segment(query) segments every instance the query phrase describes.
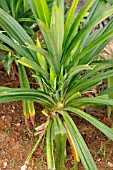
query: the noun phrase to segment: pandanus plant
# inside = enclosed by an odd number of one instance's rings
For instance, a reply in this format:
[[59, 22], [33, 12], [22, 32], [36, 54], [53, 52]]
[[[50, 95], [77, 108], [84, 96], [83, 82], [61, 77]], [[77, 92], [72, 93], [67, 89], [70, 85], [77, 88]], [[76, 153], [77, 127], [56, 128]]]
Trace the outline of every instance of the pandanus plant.
[[[48, 7], [46, 0], [33, 1], [29, 0], [33, 12], [38, 11], [38, 16], [37, 21], [45, 42], [45, 45], [41, 45], [38, 38], [36, 40], [36, 45], [33, 41], [18, 23], [14, 19], [1, 9], [0, 10], [0, 23], [3, 30], [7, 31], [8, 37], [2, 31], [0, 34], [0, 39], [9, 45], [16, 51], [15, 56], [17, 62], [19, 66], [19, 70], [21, 71], [21, 83], [23, 83], [24, 81], [23, 88], [14, 88], [0, 87], [0, 103], [20, 100], [36, 102], [43, 106], [42, 114], [46, 117], [46, 122], [35, 129], [40, 133], [40, 134], [37, 142], [33, 149], [26, 159], [26, 164], [28, 163], [33, 153], [43, 137], [46, 135], [46, 141], [47, 161], [48, 169], [62, 170], [63, 168], [64, 153], [66, 146], [66, 139], [68, 139], [76, 162], [82, 162], [84, 169], [89, 170], [97, 170], [97, 168], [85, 142], [76, 125], [70, 115], [70, 112], [77, 116], [85, 119], [97, 128], [110, 139], [113, 140], [113, 130], [108, 127], [92, 116], [81, 110], [81, 107], [94, 104], [103, 105], [103, 104], [111, 106], [113, 105], [113, 99], [108, 99], [103, 95], [90, 98], [84, 97], [84, 93], [98, 85], [102, 80], [113, 76], [113, 70], [107, 68], [112, 68], [112, 65], [108, 64], [100, 64], [92, 62], [113, 37], [113, 18], [109, 21], [103, 29], [92, 31], [96, 26], [106, 18], [113, 14], [113, 4], [107, 8], [105, 8], [107, 1], [103, 0], [88, 0], [88, 1], [77, 16], [74, 16], [78, 0], [74, 0], [65, 21], [64, 19], [64, 0], [57, 0], [53, 2], [52, 11], [51, 13]], [[38, 89], [30, 89], [28, 83], [28, 79], [25, 79], [25, 72], [24, 65], [32, 70], [32, 75], [35, 79], [38, 85]], [[79, 31], [79, 26], [83, 18], [91, 7], [91, 10], [82, 28]]]

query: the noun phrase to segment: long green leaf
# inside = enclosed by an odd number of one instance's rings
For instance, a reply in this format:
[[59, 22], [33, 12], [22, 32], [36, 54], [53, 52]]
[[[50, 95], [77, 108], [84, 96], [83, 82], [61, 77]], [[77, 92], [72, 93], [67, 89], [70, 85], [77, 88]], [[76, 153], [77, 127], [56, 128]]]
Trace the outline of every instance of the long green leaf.
[[56, 51], [56, 56], [58, 61], [60, 62], [61, 57], [62, 53], [62, 47], [64, 35], [64, 14], [62, 10], [62, 3], [59, 4], [59, 9], [58, 7], [56, 3], [56, 2], [53, 3], [52, 12], [51, 25], [50, 30], [51, 28], [51, 33], [53, 36], [55, 49]]
[[113, 37], [113, 30], [112, 30], [108, 32], [106, 32], [94, 41], [87, 46], [81, 53], [79, 53], [77, 57], [72, 60], [72, 63], [74, 63], [78, 61], [79, 60], [84, 56], [98, 45], [103, 43], [103, 42], [111, 37]]
[[1, 103], [19, 100], [27, 100], [29, 99], [31, 101], [36, 101], [38, 104], [38, 100], [43, 102], [49, 106], [55, 106], [56, 104], [52, 98], [47, 94], [44, 92], [40, 90], [31, 89], [23, 88], [24, 89], [20, 88], [15, 89], [0, 87], [0, 103]]
[[53, 123], [50, 119], [47, 129], [46, 143], [47, 157], [47, 161], [48, 169], [54, 170], [55, 168], [54, 158], [53, 153]]
[[27, 0], [27, 2], [28, 2], [31, 9], [36, 20], [37, 20], [38, 16], [37, 13], [34, 2], [33, 0]]
[[74, 69], [74, 67], [70, 69], [70, 70], [68, 74], [69, 80], [71, 78], [78, 73], [84, 70], [91, 70], [89, 69], [93, 70], [92, 69], [89, 65], [78, 65], [80, 66], [76, 66]]
[[62, 165], [63, 167], [64, 155], [66, 144], [66, 131], [58, 115], [54, 118], [54, 123], [55, 137], [56, 151], [56, 158], [55, 162], [56, 166], [56, 169], [59, 170], [63, 168]]
[[65, 30], [64, 33], [64, 44], [65, 44], [67, 37], [71, 27], [74, 16], [75, 12], [78, 2], [78, 0], [74, 1], [73, 1], [67, 16], [66, 18], [64, 30]]
[[113, 1], [111, 0], [106, 0], [112, 5], [113, 5]]
[[50, 25], [50, 12], [48, 7], [47, 2], [46, 0], [34, 0], [34, 4], [38, 15], [38, 18], [42, 21], [49, 27]]
[[79, 103], [89, 103], [90, 104], [91, 103], [101, 105], [108, 105], [113, 106], [113, 99], [110, 99], [103, 96], [97, 96], [99, 97], [91, 98], [81, 98], [80, 100], [80, 98], [74, 101], [73, 103], [76, 103], [74, 104]]
[[4, 0], [0, 0], [0, 8], [4, 9], [5, 11], [9, 11], [9, 7], [7, 1], [6, 0], [2, 1]]
[[0, 39], [4, 42], [10, 46], [15, 50], [21, 55], [27, 58], [28, 58], [32, 59], [30, 54], [20, 45], [15, 42], [8, 37], [2, 33], [0, 31]]
[[[44, 56], [37, 52], [37, 55], [39, 63], [42, 68], [47, 71], [47, 67], [46, 58], [45, 60]], [[41, 45], [39, 41], [38, 36], [36, 42], [37, 47], [41, 48]], [[49, 54], [48, 53], [48, 55], [49, 55]]]
[[[24, 43], [27, 42], [31, 44], [34, 45], [34, 43], [27, 33], [26, 32], [21, 26], [22, 25], [19, 25], [17, 21], [3, 10], [0, 7], [0, 23], [2, 23], [1, 27], [6, 31], [8, 35], [12, 38], [18, 43], [22, 45], [26, 44]], [[31, 54], [31, 58], [32, 56], [34, 60], [37, 61], [37, 58], [34, 52], [28, 49], [26, 50]]]
[[[63, 110], [70, 111], [83, 118], [90, 122], [92, 124], [102, 132], [109, 138], [112, 140], [113, 140], [113, 130], [111, 129], [107, 126], [102, 123], [95, 118], [93, 117], [81, 110], [73, 107], [68, 107]], [[103, 100], [101, 98], [101, 104]]]
[[[69, 84], [70, 89], [68, 89], [68, 91], [66, 95], [66, 96], [70, 96], [74, 93], [79, 91], [80, 93], [84, 93], [83, 92], [88, 90], [94, 87], [102, 80], [110, 77], [113, 76], [113, 71], [111, 70], [95, 75], [95, 77], [90, 77], [89, 79], [84, 79], [84, 75], [82, 79], [81, 77], [81, 81], [77, 81], [75, 84], [75, 86], [71, 86], [71, 84]], [[92, 72], [91, 76], [94, 74]]]
[[28, 48], [34, 51], [39, 53], [45, 57], [45, 59], [53, 69], [55, 69], [54, 62], [54, 61], [51, 55], [45, 50], [37, 46], [36, 46], [26, 43], [27, 47]]
[[[33, 101], [28, 101], [30, 100], [26, 101], [22, 101], [23, 105], [23, 110], [25, 116], [27, 116], [25, 117], [29, 119], [29, 115], [30, 116], [32, 123], [33, 124], [34, 124], [35, 110]], [[30, 88], [29, 81], [25, 70], [24, 66], [23, 66], [19, 64], [18, 63], [19, 76], [20, 84], [21, 88]]]
[[87, 32], [89, 32], [98, 24], [106, 18], [112, 14], [113, 14], [113, 7], [112, 6], [108, 8], [107, 7], [106, 11], [105, 11], [100, 15], [98, 17], [98, 13], [97, 16], [96, 15], [94, 19], [93, 19], [85, 25], [84, 26], [74, 38], [71, 42], [71, 43], [68, 49], [67, 50], [66, 54], [63, 60], [64, 62], [65, 60], [68, 56], [69, 54], [73, 49], [79, 40], [83, 38]]
[[40, 74], [41, 74], [47, 78], [48, 80], [49, 76], [49, 75], [46, 71], [33, 61], [30, 60], [24, 57], [22, 57], [21, 60], [18, 60], [16, 61], [24, 65], [25, 66], [26, 66], [36, 71]]
[[72, 135], [74, 136], [73, 139], [75, 142], [76, 147], [80, 156], [82, 162], [85, 169], [87, 170], [91, 169], [89, 170], [97, 170], [97, 168], [90, 153], [88, 148], [87, 147], [87, 146], [84, 141], [81, 135], [72, 119], [68, 114], [67, 112], [61, 111], [60, 113], [63, 117], [66, 123], [71, 134]]
[[108, 94], [112, 92], [113, 92], [113, 86], [111, 87], [110, 87], [103, 91], [99, 93], [99, 96]]
[[59, 70], [59, 63], [57, 58], [57, 54], [55, 45], [54, 38], [51, 31], [47, 26], [48, 25], [44, 24], [41, 20], [38, 20], [38, 23], [41, 30], [43, 34], [47, 47], [50, 54], [53, 58], [54, 59], [53, 62], [52, 66], [54, 64], [57, 71]]
[[[29, 85], [28, 80], [24, 67], [22, 65], [18, 64], [18, 68], [19, 76], [20, 84], [21, 88], [30, 88]], [[23, 112], [26, 118], [29, 119], [29, 114], [28, 101], [24, 101], [23, 99], [22, 103], [23, 107]]]
[[[88, 23], [86, 22], [88, 22], [92, 19], [94, 19], [97, 14], [100, 15], [101, 15], [101, 14], [105, 8], [106, 2], [107, 1], [99, 1], [99, 0], [95, 2], [90, 12], [89, 13], [89, 14], [84, 24], [84, 25]], [[82, 48], [83, 50], [86, 45], [87, 47], [87, 43], [88, 45], [91, 39], [92, 34], [90, 33], [92, 32], [88, 31], [85, 36], [83, 40], [82, 40], [80, 45], [77, 51], [78, 54]], [[101, 29], [103, 33], [105, 27], [107, 26], [105, 26], [103, 29]], [[96, 32], [98, 31], [94, 31], [94, 35], [95, 33]], [[96, 39], [98, 37], [97, 35]]]
[[71, 27], [70, 31], [67, 38], [66, 43], [64, 47], [64, 52], [66, 52], [66, 50], [73, 38], [73, 37], [75, 34], [77, 30], [79, 25], [86, 13], [90, 8], [92, 5], [96, 0], [89, 0], [86, 4], [82, 9], [78, 15], [75, 19], [72, 26]]

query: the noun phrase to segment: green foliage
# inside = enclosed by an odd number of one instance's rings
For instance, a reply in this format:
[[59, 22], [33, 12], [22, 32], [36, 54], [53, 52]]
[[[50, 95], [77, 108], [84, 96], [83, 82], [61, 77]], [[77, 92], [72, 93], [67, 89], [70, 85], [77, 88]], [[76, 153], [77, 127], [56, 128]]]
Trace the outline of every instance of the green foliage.
[[33, 34], [34, 33], [33, 29], [30, 28], [30, 27], [35, 21], [34, 17], [33, 16], [32, 12], [27, 1], [28, 0], [17, 0], [19, 1], [13, 0], [3, 0], [5, 1], [0, 0], [0, 8], [1, 8], [9, 14], [14, 18], [15, 18], [16, 21], [20, 23], [25, 30], [30, 34]]
[[113, 5], [113, 1], [111, 0], [106, 0], [112, 5]]
[[[29, 161], [30, 157], [42, 138], [46, 133], [47, 163], [49, 169], [63, 170], [63, 160], [66, 141], [66, 134], [72, 149], [74, 156], [76, 162], [82, 161], [83, 166], [87, 170], [98, 170], [87, 147], [79, 131], [68, 113], [71, 112], [87, 120], [105, 134], [109, 138], [113, 141], [113, 131], [105, 125], [80, 109], [82, 106], [94, 104], [103, 105], [113, 105], [113, 99], [106, 98], [104, 95], [93, 98], [88, 98], [82, 97], [87, 91], [99, 84], [102, 80], [113, 76], [112, 66], [110, 63], [104, 64], [92, 63], [93, 60], [113, 37], [113, 18], [109, 21], [105, 27], [94, 32], [92, 30], [101, 22], [106, 18], [113, 14], [113, 5], [105, 9], [106, 4], [106, 0], [89, 0], [77, 16], [75, 18], [74, 14], [78, 1], [74, 1], [64, 22], [64, 0], [53, 1], [52, 12], [48, 8], [46, 0], [42, 0], [34, 1], [28, 0], [30, 7], [32, 10], [35, 18], [37, 19], [39, 27], [43, 35], [45, 43], [45, 47], [41, 46], [39, 40], [36, 41], [36, 45], [30, 37], [20, 25], [9, 15], [0, 8], [0, 21], [2, 29], [7, 32], [8, 36], [6, 36], [3, 31], [0, 34], [0, 39], [15, 50], [15, 56], [20, 66], [20, 70], [21, 74], [20, 79], [22, 88], [18, 89], [13, 89], [0, 87], [0, 103], [18, 100], [33, 101], [41, 104], [45, 109], [41, 112], [48, 118], [44, 128], [38, 127], [42, 132], [40, 137], [33, 150], [27, 158], [27, 164]], [[26, 74], [23, 66], [30, 68], [35, 78], [39, 85], [38, 89], [29, 89], [28, 79], [23, 78]], [[90, 14], [82, 27], [79, 31], [79, 26], [87, 12], [92, 7]], [[54, 150], [54, 139], [55, 141], [56, 150]], [[24, 81], [28, 85], [24, 87]]]
[[[36, 33], [34, 32], [38, 30], [38, 27], [36, 22], [37, 18], [34, 17], [31, 9], [29, 5], [29, 2], [31, 1], [23, 0], [18, 0], [18, 3], [17, 0], [0, 0], [0, 8], [7, 12], [10, 15], [22, 26], [29, 35], [32, 35]], [[0, 43], [0, 59], [3, 63], [6, 70], [7, 74], [10, 74], [10, 69], [12, 61], [15, 59], [12, 53], [12, 51], [11, 47], [6, 45], [2, 40]], [[47, 0], [48, 4], [52, 3], [52, 0]], [[2, 28], [0, 25], [0, 30], [2, 30]], [[41, 13], [40, 10], [39, 13]], [[38, 10], [37, 11], [38, 13]], [[6, 33], [7, 35], [7, 32]]]
[[[111, 78], [108, 78], [108, 88], [112, 88], [113, 86], [113, 77], [109, 77]], [[110, 105], [109, 107], [108, 105], [107, 110], [108, 117], [110, 117], [113, 111], [113, 109]], [[113, 99], [113, 91], [109, 92], [111, 93], [108, 93], [109, 98]]]

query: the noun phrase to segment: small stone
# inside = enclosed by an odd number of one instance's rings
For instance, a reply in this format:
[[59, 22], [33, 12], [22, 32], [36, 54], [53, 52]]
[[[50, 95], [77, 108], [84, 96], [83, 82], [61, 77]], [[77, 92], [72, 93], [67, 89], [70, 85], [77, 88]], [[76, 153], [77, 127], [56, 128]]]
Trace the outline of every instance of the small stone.
[[113, 163], [110, 162], [109, 161], [107, 165], [111, 168], [113, 168]]
[[100, 158], [96, 161], [100, 162], [102, 160]]
[[4, 162], [3, 164], [3, 168], [6, 168], [7, 166], [7, 162]]
[[20, 125], [20, 123], [18, 123], [15, 125], [19, 127]]
[[27, 170], [27, 165], [23, 165], [22, 167], [21, 165], [21, 170]]
[[9, 115], [5, 118], [10, 122], [12, 121], [12, 117]]
[[5, 116], [4, 115], [1, 117], [3, 119], [1, 120], [5, 120]]

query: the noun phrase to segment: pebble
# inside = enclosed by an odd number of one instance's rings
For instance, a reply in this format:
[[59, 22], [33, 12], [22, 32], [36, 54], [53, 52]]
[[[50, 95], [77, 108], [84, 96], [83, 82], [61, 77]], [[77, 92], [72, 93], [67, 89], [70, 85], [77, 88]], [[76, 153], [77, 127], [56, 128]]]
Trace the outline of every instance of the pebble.
[[22, 167], [21, 165], [21, 170], [27, 170], [27, 165], [23, 165]]
[[12, 116], [8, 115], [6, 116], [4, 115], [0, 118], [2, 118], [2, 120], [11, 122], [12, 120]]
[[3, 164], [3, 168], [6, 168], [7, 166], [7, 162], [4, 162]]
[[12, 121], [12, 117], [9, 115], [8, 114], [6, 118], [10, 123]]
[[4, 115], [1, 117], [3, 119], [1, 120], [5, 120], [5, 116]]
[[107, 165], [111, 168], [113, 168], [113, 163], [110, 162], [109, 161]]
[[15, 125], [19, 127], [19, 126], [22, 124], [18, 123]]
[[10, 115], [4, 116], [4, 114], [1, 118], [5, 123], [4, 127], [6, 127], [6, 124], [9, 128], [11, 125], [12, 117]]
[[100, 162], [102, 160], [100, 158], [96, 161]]

